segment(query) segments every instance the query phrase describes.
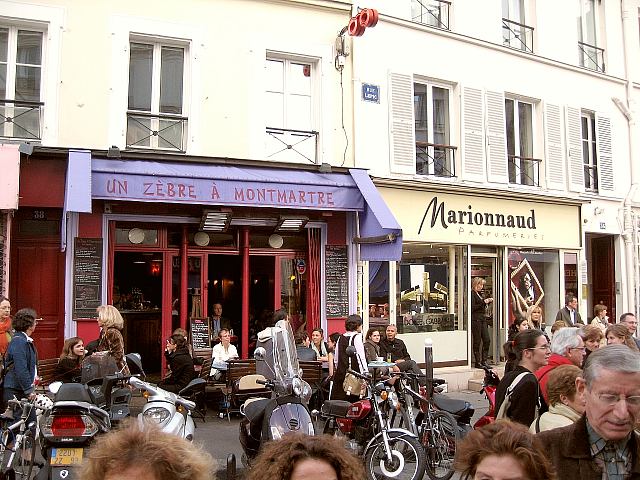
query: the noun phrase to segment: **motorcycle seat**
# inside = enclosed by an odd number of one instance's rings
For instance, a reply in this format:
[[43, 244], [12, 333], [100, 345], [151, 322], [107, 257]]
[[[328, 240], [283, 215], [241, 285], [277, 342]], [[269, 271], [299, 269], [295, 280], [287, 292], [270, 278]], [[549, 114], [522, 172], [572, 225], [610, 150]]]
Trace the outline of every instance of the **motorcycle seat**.
[[448, 412], [458, 416], [464, 416], [470, 411], [472, 416], [474, 411], [470, 403], [464, 400], [453, 399], [446, 397], [442, 395], [433, 395], [433, 401], [437, 408]]
[[350, 402], [342, 400], [328, 400], [323, 403], [321, 409], [321, 413], [324, 415], [339, 417], [345, 417], [347, 414], [352, 404]]
[[92, 399], [89, 394], [87, 386], [83, 384], [77, 383], [65, 383], [60, 386], [60, 388], [56, 394], [54, 399], [56, 402], [61, 401], [81, 401], [89, 403], [92, 403]]

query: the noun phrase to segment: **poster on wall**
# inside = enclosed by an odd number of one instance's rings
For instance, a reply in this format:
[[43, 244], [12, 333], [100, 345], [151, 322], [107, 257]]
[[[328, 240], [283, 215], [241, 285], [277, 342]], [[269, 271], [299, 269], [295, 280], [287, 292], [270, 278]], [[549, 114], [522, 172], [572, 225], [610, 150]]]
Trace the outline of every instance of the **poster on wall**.
[[347, 246], [326, 245], [325, 254], [326, 314], [327, 318], [344, 318], [348, 316], [349, 312], [348, 281], [348, 263]]
[[510, 306], [509, 323], [513, 323], [516, 318], [525, 316], [528, 309], [534, 306], [539, 306], [543, 311], [543, 319], [544, 317], [544, 301], [545, 295], [544, 284], [545, 266], [549, 263], [545, 258], [545, 252], [533, 250], [509, 250]]
[[73, 277], [73, 319], [83, 318], [88, 319], [97, 318], [96, 310], [101, 304], [102, 280], [102, 258], [103, 246], [101, 238], [75, 238], [74, 246]]

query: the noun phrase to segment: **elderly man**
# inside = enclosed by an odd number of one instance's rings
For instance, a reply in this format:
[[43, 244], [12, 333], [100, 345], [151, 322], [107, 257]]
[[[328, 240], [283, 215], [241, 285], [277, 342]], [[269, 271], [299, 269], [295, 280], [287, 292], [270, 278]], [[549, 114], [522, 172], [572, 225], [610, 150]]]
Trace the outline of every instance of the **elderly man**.
[[575, 424], [537, 434], [557, 471], [558, 478], [563, 480], [640, 479], [640, 447], [639, 436], [634, 431], [634, 427], [640, 418], [640, 354], [623, 345], [610, 345], [591, 354], [587, 359], [582, 377], [576, 379], [577, 394], [585, 400], [585, 414]]
[[640, 339], [636, 338], [636, 334], [638, 323], [637, 319], [633, 313], [625, 313], [620, 316], [620, 324], [626, 324], [627, 327], [638, 347], [640, 350]]
[[546, 366], [542, 367], [535, 372], [535, 375], [538, 380], [540, 391], [544, 400], [548, 405], [547, 388], [548, 374], [555, 368], [561, 365], [568, 365], [572, 364], [581, 368], [586, 354], [586, 349], [578, 328], [573, 327], [571, 328], [563, 328], [556, 332], [551, 341], [551, 355]]
[[576, 326], [576, 324], [584, 324], [581, 317], [580, 313], [578, 311], [578, 301], [576, 296], [572, 294], [565, 295], [565, 306], [561, 309], [558, 312], [555, 319], [557, 321], [564, 321], [567, 326], [570, 327]]
[[413, 359], [412, 361], [405, 344], [401, 339], [396, 338], [398, 328], [394, 325], [388, 325], [386, 329], [386, 338], [380, 340], [380, 355], [386, 360], [395, 363], [402, 372], [410, 371], [418, 375], [418, 381], [420, 385], [426, 385], [426, 380], [421, 370]]

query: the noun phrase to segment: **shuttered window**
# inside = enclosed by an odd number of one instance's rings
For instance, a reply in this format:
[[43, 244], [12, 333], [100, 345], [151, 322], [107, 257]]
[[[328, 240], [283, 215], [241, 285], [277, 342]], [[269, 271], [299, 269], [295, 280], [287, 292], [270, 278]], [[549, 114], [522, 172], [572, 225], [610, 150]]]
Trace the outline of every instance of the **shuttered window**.
[[561, 113], [560, 106], [552, 104], [546, 104], [544, 111], [545, 144], [546, 156], [545, 161], [547, 177], [547, 187], [551, 189], [562, 190], [566, 189], [565, 178], [564, 157], [562, 145], [562, 136]]
[[390, 90], [390, 113], [391, 117], [390, 124], [390, 171], [396, 173], [415, 174], [415, 145], [413, 115], [413, 80], [412, 75], [394, 73], [390, 73], [389, 80]]
[[463, 128], [462, 157], [462, 175], [466, 180], [485, 181], [484, 142], [483, 99], [482, 90], [470, 87], [463, 87], [463, 96], [462, 120]]

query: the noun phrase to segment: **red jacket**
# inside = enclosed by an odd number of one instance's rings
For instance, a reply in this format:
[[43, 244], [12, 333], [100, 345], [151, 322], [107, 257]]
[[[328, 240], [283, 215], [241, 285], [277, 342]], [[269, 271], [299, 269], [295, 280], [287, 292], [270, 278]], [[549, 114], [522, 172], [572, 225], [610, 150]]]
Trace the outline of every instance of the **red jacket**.
[[538, 380], [540, 390], [545, 401], [548, 406], [547, 386], [548, 378], [548, 374], [555, 368], [561, 365], [571, 365], [572, 363], [570, 360], [563, 356], [553, 353], [549, 358], [547, 366], [542, 367], [535, 372], [535, 375]]

